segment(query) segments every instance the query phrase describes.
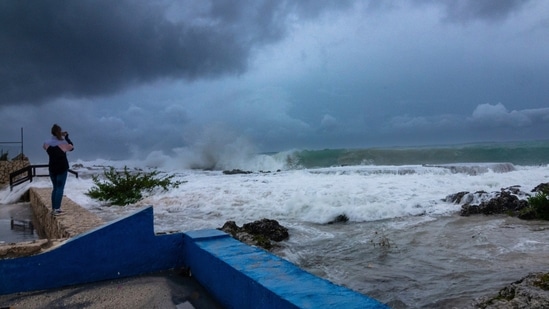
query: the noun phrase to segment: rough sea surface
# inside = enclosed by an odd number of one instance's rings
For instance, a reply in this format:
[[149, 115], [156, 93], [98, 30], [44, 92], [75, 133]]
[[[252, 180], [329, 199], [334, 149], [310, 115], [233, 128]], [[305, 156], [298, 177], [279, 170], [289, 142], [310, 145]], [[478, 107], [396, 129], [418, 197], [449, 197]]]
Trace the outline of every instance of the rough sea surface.
[[[190, 163], [180, 158], [159, 157], [142, 161], [81, 161], [71, 162], [81, 176], [77, 179], [69, 175], [65, 195], [108, 221], [134, 212], [148, 205], [154, 205], [156, 232], [220, 228], [226, 221], [233, 220], [239, 225], [264, 218], [274, 219], [289, 229], [290, 239], [279, 244], [274, 253], [321, 277], [373, 297], [396, 308], [468, 308], [477, 297], [496, 294], [504, 286], [533, 272], [547, 272], [549, 266], [549, 221], [526, 221], [504, 215], [460, 217], [459, 212], [461, 206], [444, 201], [446, 196], [462, 191], [477, 191], [496, 192], [508, 187], [518, 185], [528, 194], [537, 184], [549, 182], [549, 148], [545, 142], [525, 145], [475, 145], [470, 148], [459, 147], [383, 150], [384, 164], [378, 164], [371, 150], [347, 150], [295, 151], [227, 159], [212, 170], [189, 168]], [[106, 166], [144, 170], [157, 169], [185, 183], [167, 192], [158, 191], [136, 204], [123, 207], [107, 205], [89, 198], [85, 193], [94, 185], [90, 175], [100, 175]], [[6, 188], [0, 192], [0, 204], [12, 204], [31, 186], [49, 187], [48, 179], [40, 179], [10, 191]], [[223, 169], [239, 169], [253, 172], [248, 174], [225, 175]], [[342, 214], [348, 218], [348, 222], [328, 224]], [[430, 160], [427, 154], [436, 152], [440, 155]], [[527, 154], [528, 159], [522, 158], [520, 153]], [[406, 151], [411, 161], [406, 163]]]

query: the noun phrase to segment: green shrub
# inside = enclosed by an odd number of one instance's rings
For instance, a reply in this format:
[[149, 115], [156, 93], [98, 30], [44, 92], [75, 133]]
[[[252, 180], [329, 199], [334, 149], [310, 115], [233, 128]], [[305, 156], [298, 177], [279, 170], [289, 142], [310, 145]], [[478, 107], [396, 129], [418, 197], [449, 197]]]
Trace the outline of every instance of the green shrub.
[[549, 201], [548, 194], [547, 190], [542, 190], [544, 191], [537, 192], [535, 196], [528, 198], [528, 202], [530, 211], [535, 214], [535, 219], [549, 220]]
[[135, 203], [143, 198], [143, 193], [151, 193], [155, 188], [160, 187], [166, 192], [170, 187], [176, 188], [183, 182], [179, 181], [172, 182], [173, 175], [165, 176], [161, 178], [157, 177], [160, 172], [154, 171], [147, 173], [137, 172], [131, 173], [125, 165], [123, 172], [117, 172], [114, 167], [104, 171], [105, 181], [101, 181], [97, 175], [93, 175], [92, 178], [95, 185], [86, 194], [92, 198], [102, 201], [106, 201], [114, 205], [120, 205], [122, 206]]
[[542, 273], [544, 274], [539, 274], [536, 279], [533, 283], [533, 285], [537, 286], [544, 290], [549, 290], [549, 273]]

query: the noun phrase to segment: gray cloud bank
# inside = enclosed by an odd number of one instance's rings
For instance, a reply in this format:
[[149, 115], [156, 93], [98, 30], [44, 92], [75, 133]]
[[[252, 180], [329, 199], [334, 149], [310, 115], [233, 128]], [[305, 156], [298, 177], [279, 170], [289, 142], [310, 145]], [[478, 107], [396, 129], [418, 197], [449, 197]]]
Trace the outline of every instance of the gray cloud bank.
[[[133, 1], [83, 0], [79, 1], [0, 1], [0, 8], [0, 91], [2, 95], [0, 104], [38, 102], [61, 96], [81, 97], [110, 94], [130, 86], [162, 79], [190, 79], [214, 77], [224, 74], [236, 74], [244, 72], [252, 49], [280, 39], [285, 33], [286, 20], [290, 14], [308, 17], [316, 16], [326, 1], [173, 1]], [[337, 1], [338, 7], [345, 3]]]
[[44, 154], [40, 147], [54, 121], [69, 131], [78, 149], [70, 155], [85, 159], [102, 158], [106, 159], [174, 155], [203, 159], [209, 164], [241, 149], [249, 151], [278, 151], [296, 148], [333, 148], [424, 145], [547, 138], [549, 127], [549, 62], [548, 57], [549, 6], [546, 2], [494, 0], [452, 1], [448, 0], [378, 1], [187, 0], [129, 1], [0, 1], [0, 140], [16, 140], [20, 127], [25, 127], [27, 155], [43, 160]]
[[[77, 1], [0, 1], [0, 105], [41, 102], [61, 96], [84, 97], [111, 94], [129, 87], [162, 79], [186, 79], [209, 78], [227, 74], [239, 74], [246, 71], [250, 55], [254, 49], [282, 39], [287, 32], [288, 19], [314, 18], [328, 9], [349, 7], [349, 1], [283, 1], [279, 0], [259, 1], [137, 1], [81, 0]], [[448, 19], [453, 21], [481, 18], [502, 18], [524, 5], [525, 1], [485, 0], [481, 1], [435, 1], [446, 8]], [[380, 5], [373, 1], [367, 10], [374, 10]], [[391, 6], [393, 2], [385, 2], [385, 6]], [[432, 1], [417, 1], [424, 4]]]
[[421, 2], [439, 5], [444, 7], [446, 14], [445, 20], [452, 22], [465, 22], [473, 20], [499, 21], [520, 10], [522, 6], [526, 5], [529, 0], [489, 0], [467, 1], [439, 0], [417, 0], [420, 4]]

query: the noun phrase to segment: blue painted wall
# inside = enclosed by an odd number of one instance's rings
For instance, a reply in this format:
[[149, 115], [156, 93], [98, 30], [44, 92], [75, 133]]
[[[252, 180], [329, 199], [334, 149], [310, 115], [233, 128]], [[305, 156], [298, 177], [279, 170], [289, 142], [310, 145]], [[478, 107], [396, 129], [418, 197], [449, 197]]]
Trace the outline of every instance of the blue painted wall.
[[184, 242], [185, 250], [185, 263], [189, 266], [194, 277], [222, 304], [228, 308], [359, 308], [363, 309], [388, 307], [374, 299], [337, 285], [308, 273], [291, 263], [261, 249], [246, 245], [234, 239], [223, 232], [216, 230], [200, 230], [186, 233]]
[[171, 269], [183, 266], [183, 238], [181, 233], [175, 234], [155, 236], [154, 231], [152, 206], [129, 216], [70, 239], [57, 248], [37, 255], [13, 259], [0, 260], [0, 294], [7, 294], [17, 292], [57, 288], [72, 285], [131, 276]]
[[310, 274], [289, 262], [261, 249], [249, 246], [234, 239], [227, 234], [218, 230], [205, 230], [163, 235], [154, 235], [153, 208], [149, 207], [131, 215], [80, 235], [47, 252], [27, 257], [0, 260], [0, 294], [58, 288], [66, 286], [138, 275], [177, 268], [190, 267], [192, 274], [211, 294], [218, 301], [227, 308], [357, 308], [366, 309], [389, 308], [378, 301]]

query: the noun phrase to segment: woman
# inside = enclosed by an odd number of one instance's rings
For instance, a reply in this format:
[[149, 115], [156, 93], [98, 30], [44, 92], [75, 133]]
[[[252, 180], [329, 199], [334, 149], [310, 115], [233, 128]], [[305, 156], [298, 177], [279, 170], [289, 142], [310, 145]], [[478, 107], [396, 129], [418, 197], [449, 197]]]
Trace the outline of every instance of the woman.
[[53, 186], [51, 197], [52, 207], [52, 215], [56, 216], [64, 213], [60, 210], [66, 180], [69, 167], [68, 158], [67, 160], [66, 152], [74, 150], [73, 142], [69, 139], [69, 135], [67, 132], [63, 132], [60, 126], [55, 123], [51, 129], [52, 137], [43, 144], [43, 148], [47, 151], [49, 158], [49, 173]]

